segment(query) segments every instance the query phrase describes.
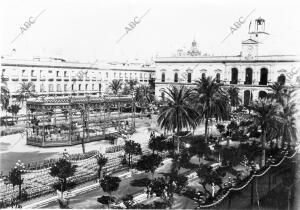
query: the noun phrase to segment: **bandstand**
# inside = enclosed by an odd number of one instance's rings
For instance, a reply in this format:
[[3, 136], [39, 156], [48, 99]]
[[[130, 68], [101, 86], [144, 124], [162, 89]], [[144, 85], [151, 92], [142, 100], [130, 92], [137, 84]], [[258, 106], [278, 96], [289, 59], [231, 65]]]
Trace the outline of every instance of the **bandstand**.
[[28, 100], [26, 104], [27, 112], [27, 144], [42, 147], [68, 146], [83, 143], [107, 139], [109, 138], [111, 134], [134, 131], [135, 127], [135, 106], [131, 97], [102, 97], [104, 98], [86, 96], [84, 97], [44, 98], [40, 98]]

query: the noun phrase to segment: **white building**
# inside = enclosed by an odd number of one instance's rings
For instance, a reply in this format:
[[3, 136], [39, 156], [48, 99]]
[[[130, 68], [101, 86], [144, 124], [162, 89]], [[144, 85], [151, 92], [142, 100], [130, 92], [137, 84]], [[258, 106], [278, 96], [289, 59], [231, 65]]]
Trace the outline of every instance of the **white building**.
[[156, 65], [156, 81], [155, 94], [158, 99], [164, 98], [163, 90], [172, 85], [194, 85], [195, 81], [204, 76], [210, 76], [218, 79], [228, 86], [233, 85], [239, 87], [240, 91], [240, 96], [244, 103], [248, 104], [250, 100], [255, 100], [259, 97], [263, 97], [270, 89], [268, 86], [277, 81], [280, 81], [287, 85], [294, 85], [300, 88], [300, 57], [292, 55], [258, 55], [260, 44], [260, 38], [267, 34], [264, 30], [264, 20], [260, 18], [255, 20], [255, 30], [249, 33], [251, 37], [242, 43], [242, 51], [239, 55], [233, 56], [214, 56], [202, 55], [197, 47], [197, 43], [193, 40], [191, 49], [185, 53], [179, 49], [176, 56], [164, 57], [157, 57], [155, 61]]
[[2, 59], [1, 64], [1, 75], [6, 79], [8, 88], [12, 97], [15, 97], [22, 82], [33, 82], [35, 90], [38, 95], [50, 96], [87, 95], [98, 95], [105, 94], [108, 88], [109, 83], [114, 79], [121, 79], [122, 81], [135, 80], [142, 84], [148, 84], [155, 74], [155, 68], [149, 64], [135, 63], [108, 63], [102, 64], [96, 63], [89, 63], [69, 62], [63, 59], [56, 58], [46, 59], [36, 58], [32, 60], [26, 60]]

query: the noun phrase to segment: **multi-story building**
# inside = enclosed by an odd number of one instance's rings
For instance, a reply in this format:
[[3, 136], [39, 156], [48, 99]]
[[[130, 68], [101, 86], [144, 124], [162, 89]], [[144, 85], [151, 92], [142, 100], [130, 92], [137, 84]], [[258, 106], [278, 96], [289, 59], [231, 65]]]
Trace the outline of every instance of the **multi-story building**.
[[16, 97], [21, 82], [32, 82], [37, 95], [52, 96], [67, 96], [72, 95], [76, 96], [81, 95], [98, 95], [105, 94], [108, 90], [109, 83], [114, 79], [120, 79], [124, 81], [135, 80], [142, 84], [148, 84], [155, 74], [155, 68], [149, 64], [135, 63], [107, 63], [103, 64], [93, 63], [89, 63], [69, 62], [63, 59], [53, 58], [47, 59], [36, 58], [32, 60], [26, 60], [2, 59], [1, 64], [1, 74], [5, 79], [9, 90], [12, 97]]
[[249, 33], [251, 37], [247, 40], [242, 42], [242, 51], [239, 55], [233, 56], [214, 56], [202, 55], [197, 47], [197, 43], [193, 40], [191, 49], [187, 52], [183, 52], [182, 50], [178, 50], [177, 55], [169, 57], [157, 57], [155, 62], [156, 64], [156, 82], [155, 93], [157, 98], [161, 99], [165, 97], [163, 92], [169, 85], [194, 85], [196, 80], [205, 76], [210, 76], [217, 79], [217, 81], [221, 81], [227, 86], [233, 85], [239, 87], [240, 91], [240, 97], [247, 105], [251, 100], [255, 100], [259, 97], [264, 97], [270, 89], [268, 86], [275, 82], [279, 81], [287, 85], [292, 85], [300, 87], [300, 57], [292, 55], [258, 55], [259, 47], [261, 43], [260, 38], [268, 33], [264, 32], [265, 21], [260, 18], [255, 20], [255, 30]]

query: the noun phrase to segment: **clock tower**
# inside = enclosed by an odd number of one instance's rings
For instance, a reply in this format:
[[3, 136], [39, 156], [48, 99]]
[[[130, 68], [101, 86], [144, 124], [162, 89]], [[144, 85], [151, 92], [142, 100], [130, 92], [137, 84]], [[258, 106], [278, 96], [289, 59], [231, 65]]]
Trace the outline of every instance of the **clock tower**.
[[242, 42], [242, 57], [248, 60], [250, 60], [256, 58], [258, 54], [258, 44], [260, 44], [256, 41], [252, 39], [248, 39], [248, 40]]

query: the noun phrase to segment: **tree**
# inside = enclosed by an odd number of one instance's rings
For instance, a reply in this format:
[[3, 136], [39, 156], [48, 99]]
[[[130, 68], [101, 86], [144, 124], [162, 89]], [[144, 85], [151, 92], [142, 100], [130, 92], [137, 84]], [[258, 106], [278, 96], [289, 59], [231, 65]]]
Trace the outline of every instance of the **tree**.
[[297, 112], [296, 105], [294, 101], [292, 100], [293, 98], [293, 90], [287, 92], [285, 96], [282, 100], [282, 112], [279, 113], [280, 117], [283, 121], [283, 123], [279, 123], [278, 127], [280, 128], [280, 136], [282, 136], [282, 140], [284, 143], [284, 141], [288, 143], [296, 143], [297, 139], [298, 130], [297, 129], [296, 120], [295, 116]]
[[110, 198], [108, 201], [108, 209], [110, 204], [114, 199], [112, 199], [112, 192], [118, 190], [121, 179], [118, 177], [110, 176], [106, 175], [100, 182], [100, 185], [104, 192], [108, 193]]
[[143, 107], [148, 107], [154, 100], [154, 96], [150, 90], [150, 87], [146, 85], [139, 85], [135, 90], [135, 101], [138, 102], [139, 105]]
[[7, 110], [10, 114], [11, 113], [13, 118], [16, 117], [16, 116], [21, 108], [19, 105], [15, 104], [12, 105], [7, 108]]
[[207, 143], [208, 137], [208, 124], [209, 120], [214, 116], [216, 120], [223, 119], [221, 120], [228, 119], [229, 115], [228, 108], [228, 100], [225, 94], [221, 88], [222, 84], [216, 82], [216, 79], [212, 79], [211, 77], [204, 77], [196, 81], [196, 87], [193, 92], [193, 102], [197, 110], [199, 111], [201, 118], [205, 120], [205, 140]]
[[252, 126], [255, 127], [259, 127], [261, 130], [261, 139], [262, 149], [261, 166], [265, 166], [265, 148], [267, 132], [271, 128], [278, 131], [277, 128], [278, 123], [283, 123], [281, 116], [280, 118], [279, 109], [280, 107], [274, 100], [270, 99], [264, 98], [252, 104], [248, 108], [253, 111], [253, 113], [249, 115], [249, 119], [252, 123], [251, 127]]
[[282, 104], [283, 102], [283, 98], [285, 89], [286, 89], [284, 85], [283, 84], [279, 82], [276, 82], [269, 86], [271, 89], [271, 93], [268, 94], [268, 97], [275, 100], [280, 103]]
[[140, 144], [135, 142], [132, 140], [127, 140], [129, 141], [125, 141], [125, 145], [124, 149], [125, 153], [125, 160], [127, 155], [128, 155], [128, 166], [131, 167], [132, 163], [132, 156], [135, 155], [141, 155], [142, 153], [141, 145]]
[[213, 170], [211, 166], [205, 164], [201, 164], [199, 168], [196, 172], [201, 181], [200, 182], [202, 185], [205, 191], [210, 197], [214, 197], [212, 193], [208, 190], [207, 185], [211, 186], [217, 186], [219, 187], [219, 191], [222, 190], [222, 178], [224, 174], [222, 174], [217, 170]]
[[151, 184], [151, 194], [155, 193], [156, 196], [161, 198], [166, 204], [171, 209], [174, 202], [174, 194], [176, 185], [175, 184], [172, 179], [167, 180], [167, 179], [163, 177], [159, 177], [154, 179]]
[[190, 146], [189, 150], [192, 155], [197, 155], [199, 159], [199, 164], [201, 161], [200, 159], [207, 155], [211, 153], [211, 151], [208, 145], [203, 138], [203, 137], [200, 136], [199, 139], [195, 139], [191, 142], [191, 146]]
[[230, 103], [232, 107], [236, 107], [240, 105], [242, 101], [239, 97], [239, 88], [234, 86], [230, 86], [227, 90], [227, 94], [229, 95]]
[[6, 111], [6, 113], [9, 105], [10, 93], [8, 88], [7, 87], [6, 79], [5, 79], [2, 74], [1, 79], [1, 105], [2, 103], [1, 109]]
[[109, 87], [112, 91], [114, 95], [118, 95], [119, 92], [122, 88], [122, 80], [120, 80], [114, 79], [109, 85]]
[[223, 135], [225, 132], [225, 125], [221, 124], [217, 124], [216, 127], [220, 134]]
[[19, 199], [21, 199], [22, 192], [21, 187], [23, 183], [23, 180], [21, 176], [22, 174], [22, 170], [19, 169], [21, 168], [16, 167], [12, 169], [9, 175], [9, 179], [10, 183], [14, 186], [13, 187], [17, 185], [19, 186]]
[[50, 175], [54, 177], [58, 177], [60, 182], [60, 187], [61, 195], [63, 195], [63, 193], [68, 187], [67, 178], [68, 178], [74, 175], [76, 171], [77, 165], [72, 165], [72, 163], [65, 159], [59, 159], [59, 161], [57, 161], [55, 165], [50, 168]]
[[141, 157], [136, 164], [136, 169], [141, 171], [150, 172], [152, 173], [152, 178], [153, 178], [155, 170], [158, 168], [162, 161], [162, 157], [157, 154], [151, 154], [149, 155], [145, 155], [141, 156]]
[[132, 92], [135, 88], [138, 83], [138, 81], [134, 80], [130, 79], [132, 80], [127, 81], [127, 83], [129, 87], [130, 92]]
[[198, 113], [192, 108], [189, 102], [192, 93], [190, 89], [187, 89], [183, 86], [178, 87], [174, 86], [169, 87], [171, 88], [167, 88], [167, 91], [164, 91], [168, 97], [167, 100], [168, 105], [163, 107], [160, 111], [157, 121], [160, 127], [168, 131], [175, 131], [177, 128], [177, 151], [179, 154], [180, 140], [179, 134], [184, 127], [190, 127], [194, 129], [196, 128], [197, 124]]
[[102, 169], [106, 164], [108, 161], [108, 159], [104, 156], [101, 154], [99, 155], [96, 156], [96, 157], [98, 168], [97, 173], [98, 171], [98, 178], [101, 179], [101, 173]]
[[166, 142], [165, 144], [166, 137], [162, 135], [163, 136], [159, 136], [153, 137], [149, 140], [148, 145], [149, 149], [153, 150], [152, 151], [153, 154], [154, 152], [155, 151], [161, 152], [166, 149], [165, 146]]
[[33, 83], [31, 82], [24, 82], [19, 85], [21, 85], [19, 89], [17, 91], [17, 100], [22, 103], [25, 101], [26, 102], [28, 98], [35, 97], [36, 97], [35, 91], [35, 87]]

